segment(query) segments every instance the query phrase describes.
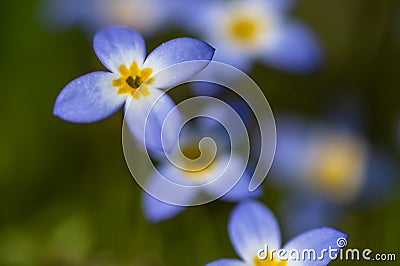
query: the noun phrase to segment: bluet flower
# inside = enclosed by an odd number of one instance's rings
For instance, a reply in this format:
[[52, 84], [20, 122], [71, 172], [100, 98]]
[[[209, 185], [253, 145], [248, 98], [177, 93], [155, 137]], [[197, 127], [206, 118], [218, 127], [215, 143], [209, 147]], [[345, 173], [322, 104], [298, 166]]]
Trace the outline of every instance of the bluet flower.
[[[203, 69], [213, 57], [214, 49], [206, 43], [196, 39], [188, 38], [180, 38], [171, 40], [159, 46], [146, 58], [146, 47], [142, 36], [137, 32], [128, 28], [114, 27], [104, 29], [98, 32], [94, 38], [94, 49], [101, 62], [111, 72], [105, 71], [93, 72], [82, 76], [69, 83], [58, 96], [54, 108], [54, 115], [71, 122], [82, 123], [94, 122], [108, 117], [125, 105], [125, 118], [128, 126], [136, 138], [142, 143], [146, 140], [148, 147], [157, 149], [161, 148], [161, 126], [165, 118], [175, 105], [173, 101], [162, 91], [174, 86], [189, 78]], [[176, 116], [173, 123], [166, 125], [166, 148], [170, 150], [175, 141], [180, 119], [176, 111], [171, 114]], [[170, 68], [180, 63], [191, 62], [196, 60], [203, 60], [182, 68]]]
[[[338, 239], [347, 239], [348, 235], [333, 228], [322, 228], [310, 230], [299, 235], [288, 242], [282, 249], [285, 250], [287, 255], [282, 258], [277, 255], [277, 251], [281, 249], [281, 237], [278, 223], [272, 212], [266, 207], [260, 203], [253, 201], [249, 201], [240, 204], [234, 209], [229, 219], [228, 230], [232, 244], [236, 252], [242, 260], [232, 259], [223, 259], [212, 262], [205, 266], [261, 266], [274, 265], [278, 266], [303, 265], [326, 265], [331, 261], [331, 257], [325, 251], [331, 248], [337, 250], [332, 252], [332, 255], [337, 254], [340, 248], [337, 244]], [[289, 253], [293, 250], [298, 251], [300, 255], [305, 250], [311, 250], [315, 251], [315, 257], [290, 256]], [[269, 252], [275, 249], [275, 253]]]
[[371, 148], [365, 140], [359, 135], [349, 130], [336, 126], [320, 125], [310, 120], [296, 116], [290, 117], [277, 116], [277, 133], [279, 137], [277, 145], [276, 155], [272, 172], [276, 178], [272, 178], [272, 182], [283, 187], [291, 188], [297, 192], [319, 196], [333, 202], [342, 203], [350, 202], [358, 197], [362, 189], [368, 178], [368, 167], [373, 156]]

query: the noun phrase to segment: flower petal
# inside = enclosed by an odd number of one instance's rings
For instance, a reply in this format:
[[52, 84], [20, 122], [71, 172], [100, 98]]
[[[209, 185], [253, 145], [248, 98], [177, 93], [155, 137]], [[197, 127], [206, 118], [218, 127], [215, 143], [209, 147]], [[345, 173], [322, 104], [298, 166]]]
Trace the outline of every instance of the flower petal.
[[239, 260], [233, 259], [221, 259], [207, 264], [204, 266], [249, 266], [248, 264], [243, 262]]
[[291, 22], [291, 23], [284, 25], [281, 29], [277, 30], [276, 35], [266, 50], [263, 56], [265, 63], [275, 68], [293, 72], [304, 73], [313, 71], [321, 64], [322, 58], [322, 50], [317, 39], [311, 30], [303, 24], [298, 22]]
[[206, 67], [214, 55], [215, 49], [205, 42], [191, 38], [178, 38], [169, 41], [157, 47], [154, 51], [150, 53], [143, 66], [145, 68], [152, 68], [154, 74], [156, 79], [153, 85], [158, 88], [169, 88], [182, 82], [188, 79]]
[[[329, 253], [322, 250], [336, 249], [337, 252], [332, 251], [332, 255], [337, 254], [340, 249], [338, 245], [339, 241], [341, 240], [345, 241], [348, 236], [347, 234], [332, 228], [320, 228], [318, 229], [311, 230], [301, 234], [290, 241], [284, 246], [284, 250], [297, 250], [301, 255], [304, 250], [307, 250], [311, 249], [315, 251], [316, 257], [318, 259], [313, 260], [313, 255], [311, 255], [311, 261], [297, 260], [291, 260], [289, 255], [289, 261], [288, 265], [292, 266], [295, 265], [327, 265], [331, 260]], [[309, 258], [306, 253], [307, 257], [305, 259]], [[320, 256], [323, 255], [323, 258]]]
[[241, 157], [234, 153], [230, 156], [223, 154], [219, 156], [217, 155], [210, 167], [211, 169], [206, 173], [210, 181], [204, 187], [206, 193], [214, 198], [219, 198], [225, 195], [231, 191], [236, 185], [240, 180], [243, 175], [246, 168], [246, 162]]
[[141, 35], [137, 32], [128, 28], [116, 27], [112, 27], [101, 30], [97, 32], [94, 38], [93, 45], [95, 51], [98, 57], [105, 67], [114, 73], [118, 73], [118, 69], [121, 64], [124, 64], [129, 67], [133, 61], [137, 62], [140, 67], [144, 61], [146, 54], [146, 48], [145, 43]]
[[[244, 54], [243, 49], [239, 49], [235, 47], [231, 47], [230, 43], [216, 41], [211, 43], [217, 47], [221, 47], [216, 52], [213, 60], [227, 64], [239, 69], [240, 70], [247, 73], [250, 72], [254, 64], [251, 56]], [[234, 78], [238, 78], [234, 76], [230, 76], [226, 73], [223, 73], [223, 70], [219, 70], [215, 75], [220, 75], [223, 77]]]
[[112, 86], [112, 81], [115, 76], [113, 74], [106, 72], [93, 72], [80, 77], [71, 82], [61, 91], [56, 100], [53, 111], [54, 115], [71, 122], [82, 123], [94, 122], [106, 118], [121, 108], [126, 99], [126, 95], [118, 95], [116, 88]]
[[186, 209], [182, 206], [178, 206], [166, 203], [146, 193], [143, 194], [142, 202], [142, 206], [144, 214], [147, 220], [151, 222], [159, 222], [173, 217]]
[[149, 90], [150, 94], [147, 96], [141, 96], [139, 99], [129, 98], [125, 110], [125, 119], [130, 130], [140, 143], [151, 149], [158, 150], [164, 150], [168, 152], [172, 151], [177, 142], [180, 125], [180, 116], [178, 110], [174, 109], [175, 104], [171, 98], [165, 93], [159, 90], [150, 87]]
[[280, 249], [281, 240], [279, 227], [276, 219], [271, 211], [262, 204], [255, 201], [249, 201], [239, 204], [233, 211], [230, 218], [228, 226], [230, 238], [237, 254], [247, 262], [252, 262], [257, 253], [258, 250], [265, 247], [265, 245], [272, 249]]

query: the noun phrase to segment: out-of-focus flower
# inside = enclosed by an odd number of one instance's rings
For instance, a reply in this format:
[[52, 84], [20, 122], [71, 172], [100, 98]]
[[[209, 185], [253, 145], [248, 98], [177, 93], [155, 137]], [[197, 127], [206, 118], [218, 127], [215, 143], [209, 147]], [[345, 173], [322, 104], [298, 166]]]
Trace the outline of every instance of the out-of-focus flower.
[[293, 120], [279, 122], [277, 131], [279, 136], [276, 155], [275, 174], [280, 177], [275, 180], [285, 186], [291, 186], [298, 191], [303, 191], [324, 197], [337, 202], [346, 202], [355, 198], [361, 190], [366, 174], [368, 151], [366, 143], [360, 138], [348, 132], [336, 128], [322, 127], [314, 125], [301, 124], [299, 120], [292, 124]]
[[[281, 206], [287, 230], [291, 236], [301, 231], [328, 223], [337, 221], [350, 205], [358, 203], [370, 206], [388, 196], [393, 179], [393, 168], [390, 160], [383, 153], [372, 147], [358, 134], [352, 131], [347, 127], [321, 125], [301, 117], [287, 117], [277, 116], [277, 131], [278, 139], [275, 160], [271, 172], [271, 184], [280, 187], [283, 191], [289, 191], [291, 196], [286, 198]], [[292, 222], [294, 218], [298, 219], [296, 223]]]
[[40, 15], [49, 26], [63, 28], [77, 25], [82, 27], [90, 32], [93, 32], [101, 28], [114, 25], [120, 25], [134, 28], [139, 31], [145, 34], [151, 34], [162, 29], [171, 24], [171, 13], [176, 10], [176, 0], [171, 1], [167, 4], [162, 0], [147, 0], [145, 1], [139, 0], [46, 0], [42, 4], [40, 10]]
[[285, 0], [234, 0], [230, 1], [210, 0], [191, 0], [186, 3], [184, 15], [186, 19], [185, 25], [190, 29], [197, 32], [206, 40], [218, 48], [215, 60], [227, 63], [246, 71], [251, 67], [254, 61], [258, 59], [267, 65], [282, 70], [301, 73], [313, 71], [319, 66], [322, 60], [322, 53], [320, 45], [313, 32], [303, 23], [288, 18], [288, 13], [293, 1]]
[[[357, 199], [367, 183], [376, 177], [372, 176], [372, 162], [377, 160], [378, 155], [372, 147], [359, 135], [346, 129], [334, 126], [319, 125], [303, 118], [295, 117], [277, 117], [277, 126], [278, 142], [272, 174], [277, 177], [272, 179], [276, 184], [294, 189], [299, 193], [303, 192], [321, 197], [340, 204], [350, 202]], [[384, 169], [387, 164], [382, 164], [381, 173], [387, 173]], [[377, 177], [382, 180], [382, 176]]]
[[[82, 123], [94, 122], [106, 118], [118, 110], [125, 104], [125, 118], [128, 126], [138, 140], [144, 144], [144, 137], [148, 146], [156, 149], [161, 147], [161, 125], [168, 113], [174, 108], [175, 104], [163, 91], [180, 83], [203, 69], [212, 58], [215, 50], [206, 43], [196, 39], [188, 38], [180, 38], [171, 40], [158, 47], [146, 58], [146, 49], [144, 40], [138, 32], [125, 28], [116, 28], [109, 28], [99, 31], [94, 38], [94, 49], [101, 62], [112, 73], [103, 71], [89, 73], [74, 80], [63, 89], [56, 100], [54, 108], [54, 115], [71, 122]], [[166, 128], [166, 149], [175, 143], [180, 119], [176, 111], [171, 113], [176, 116]], [[188, 67], [176, 69], [168, 68], [187, 61], [204, 60]]]
[[[250, 180], [250, 176], [246, 170], [246, 160], [239, 150], [232, 150], [229, 141], [229, 135], [220, 128], [218, 128], [209, 121], [202, 120], [197, 125], [193, 125], [186, 130], [181, 132], [182, 139], [180, 149], [175, 150], [170, 161], [165, 158], [161, 159], [159, 168], [150, 174], [146, 187], [151, 191], [157, 191], [157, 197], [162, 198], [171, 198], [181, 206], [173, 205], [162, 201], [144, 192], [142, 201], [144, 214], [149, 221], [156, 222], [164, 220], [172, 217], [184, 210], [186, 206], [192, 205], [197, 197], [204, 197], [207, 199], [213, 199], [223, 195], [220, 199], [235, 202], [251, 197], [257, 197], [261, 195], [261, 188], [253, 192], [249, 192], [248, 187]], [[185, 190], [179, 192], [165, 189], [162, 185], [161, 179], [167, 179], [181, 186], [188, 186]], [[230, 191], [226, 191], [237, 175], [241, 175], [238, 181]], [[213, 142], [203, 138], [205, 133], [209, 139], [211, 136], [217, 146], [213, 146]], [[235, 135], [231, 136], [231, 141], [238, 141]], [[163, 197], [164, 193], [168, 193], [168, 197]], [[206, 184], [208, 186], [200, 186]]]
[[307, 178], [305, 185], [314, 191], [334, 200], [343, 201], [350, 200], [355, 197], [361, 188], [366, 175], [367, 157], [368, 156], [366, 144], [360, 139], [344, 132], [322, 132], [313, 136], [308, 150], [305, 151], [304, 158], [305, 166], [304, 164], [305, 175]]
[[[259, 202], [249, 201], [240, 204], [232, 212], [228, 225], [229, 235], [236, 252], [242, 260], [232, 259], [222, 259], [207, 264], [207, 266], [250, 266], [273, 265], [289, 266], [290, 265], [325, 265], [329, 263], [331, 259], [325, 251], [331, 248], [336, 248], [332, 255], [337, 254], [340, 248], [337, 244], [339, 239], [347, 239], [348, 235], [335, 229], [329, 228], [322, 228], [310, 230], [299, 235], [287, 243], [283, 248], [288, 254], [283, 258], [269, 251], [275, 250], [276, 251], [281, 249], [281, 238], [279, 226], [276, 219], [271, 211]], [[304, 250], [310, 250], [314, 250], [318, 259], [310, 257], [301, 258], [297, 259], [288, 255], [289, 251], [296, 250], [301, 254]], [[325, 253], [325, 256], [319, 257]]]

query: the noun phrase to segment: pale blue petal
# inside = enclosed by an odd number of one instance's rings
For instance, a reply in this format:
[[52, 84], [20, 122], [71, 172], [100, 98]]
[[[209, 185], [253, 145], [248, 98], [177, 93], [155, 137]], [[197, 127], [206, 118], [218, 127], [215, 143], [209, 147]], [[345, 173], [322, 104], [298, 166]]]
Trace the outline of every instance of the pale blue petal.
[[292, 72], [303, 73], [314, 71], [321, 65], [323, 56], [321, 47], [315, 35], [308, 27], [301, 23], [297, 22], [292, 22], [285, 25], [281, 28], [274, 41], [266, 50], [263, 56], [263, 59], [265, 63], [275, 68]]
[[[221, 62], [233, 66], [241, 71], [246, 73], [250, 71], [253, 66], [253, 58], [247, 54], [241, 49], [234, 48], [227, 44], [223, 42], [216, 42], [212, 44], [220, 48], [216, 52], [214, 57], [214, 61]], [[226, 73], [216, 73], [216, 75], [221, 75], [229, 77]], [[238, 78], [233, 76], [230, 78]]]
[[204, 188], [206, 193], [214, 197], [219, 198], [229, 193], [240, 180], [244, 173], [246, 168], [246, 161], [240, 156], [234, 153], [232, 156], [222, 155], [214, 160], [212, 166], [212, 170], [206, 173], [213, 181], [208, 184]]
[[194, 96], [206, 96], [215, 97], [219, 95], [222, 95], [227, 89], [219, 85], [209, 82], [205, 82], [200, 81], [196, 82], [192, 82], [190, 83], [191, 87], [191, 91]]
[[[182, 82], [185, 81], [206, 67], [214, 55], [215, 49], [205, 42], [191, 38], [177, 38], [164, 43], [155, 49], [148, 57], [145, 62], [143, 67], [148, 68], [152, 68], [156, 79], [153, 85], [158, 88], [169, 88]], [[201, 61], [189, 63], [189, 62], [197, 60], [203, 60]]]
[[207, 264], [204, 266], [250, 266], [250, 265], [239, 260], [233, 259], [221, 259]]
[[[289, 251], [293, 249], [297, 250], [301, 254], [303, 250], [307, 249], [311, 249], [315, 250], [316, 258], [321, 257], [322, 251], [325, 249], [329, 250], [330, 247], [337, 250], [336, 252], [332, 251], [332, 255], [337, 254], [340, 249], [337, 242], [341, 239], [347, 239], [348, 235], [347, 234], [332, 228], [320, 228], [305, 232], [296, 237], [287, 243], [284, 247], [284, 249]], [[325, 252], [324, 257], [315, 260], [307, 261], [291, 261], [289, 256], [289, 266], [312, 265], [327, 265], [331, 260], [328, 252]]]
[[106, 68], [115, 73], [119, 73], [118, 69], [121, 64], [125, 64], [129, 68], [132, 62], [136, 61], [140, 67], [143, 63], [146, 55], [146, 48], [145, 43], [140, 33], [127, 28], [117, 27], [112, 27], [101, 30], [97, 32], [94, 38], [93, 45], [95, 52], [100, 60]]
[[112, 82], [115, 76], [107, 72], [93, 72], [80, 77], [71, 82], [61, 91], [56, 100], [53, 111], [54, 115], [71, 122], [84, 123], [94, 122], [108, 117], [122, 107], [126, 99], [126, 96], [117, 94], [117, 88], [113, 87]]
[[234, 188], [230, 190], [230, 191], [221, 198], [223, 200], [236, 202], [234, 201], [241, 201], [245, 199], [254, 198], [260, 197], [262, 194], [262, 188], [260, 187], [257, 189], [251, 192], [248, 189], [250, 181], [250, 177], [246, 172], [241, 178]]
[[242, 203], [233, 210], [228, 224], [229, 234], [233, 245], [238, 255], [246, 261], [252, 261], [257, 254], [258, 250], [265, 247], [265, 245], [272, 249], [280, 249], [281, 239], [279, 226], [272, 212], [266, 207], [260, 203], [255, 201], [247, 201], [249, 202]]
[[[142, 205], [143, 211], [146, 218], [148, 220], [151, 222], [157, 222], [168, 219], [176, 215], [185, 210], [185, 207], [173, 205], [160, 200], [158, 198], [181, 203], [180, 205], [190, 205], [196, 195], [195, 190], [191, 189], [181, 189], [174, 191], [173, 186], [169, 187], [172, 189], [166, 189], [163, 182], [163, 178], [167, 178], [171, 181], [178, 176], [170, 176], [175, 174], [175, 171], [172, 166], [169, 167], [162, 167], [161, 172], [155, 171], [151, 174], [146, 185], [146, 191], [152, 191], [153, 196], [143, 192]], [[157, 198], [153, 197], [156, 196]]]
[[179, 129], [180, 129], [180, 117], [178, 109], [174, 109], [175, 104], [171, 98], [165, 93], [157, 89], [149, 88], [150, 95], [140, 97], [139, 99], [129, 98], [125, 111], [125, 119], [130, 130], [140, 143], [151, 149], [160, 150], [164, 150], [168, 152], [172, 151], [177, 142]]

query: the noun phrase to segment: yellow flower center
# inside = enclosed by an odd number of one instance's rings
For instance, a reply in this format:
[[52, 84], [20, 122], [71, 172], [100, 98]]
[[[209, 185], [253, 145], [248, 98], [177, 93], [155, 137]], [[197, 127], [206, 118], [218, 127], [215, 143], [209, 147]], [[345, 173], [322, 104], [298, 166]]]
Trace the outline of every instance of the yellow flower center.
[[183, 155], [185, 155], [185, 157], [189, 159], [194, 160], [200, 157], [201, 155], [200, 149], [194, 145], [189, 145], [191, 146], [185, 146], [182, 150]]
[[269, 256], [263, 260], [261, 259], [257, 256], [255, 256], [253, 262], [254, 262], [254, 266], [286, 266], [288, 262], [286, 261], [282, 261], [275, 258], [275, 256], [272, 256], [270, 252], [269, 255]]
[[150, 77], [153, 71], [152, 68], [148, 68], [140, 69], [137, 63], [134, 61], [128, 69], [124, 64], [120, 65], [119, 69], [120, 77], [112, 81], [113, 86], [118, 88], [117, 94], [127, 94], [131, 95], [134, 99], [138, 99], [142, 96], [148, 96], [150, 93], [148, 89], [148, 85], [155, 81], [155, 77]]
[[233, 21], [231, 27], [231, 33], [232, 31], [234, 37], [243, 41], [249, 40], [252, 39], [259, 30], [260, 27], [255, 19], [250, 17], [240, 17], [242, 18], [237, 18], [237, 20]]

